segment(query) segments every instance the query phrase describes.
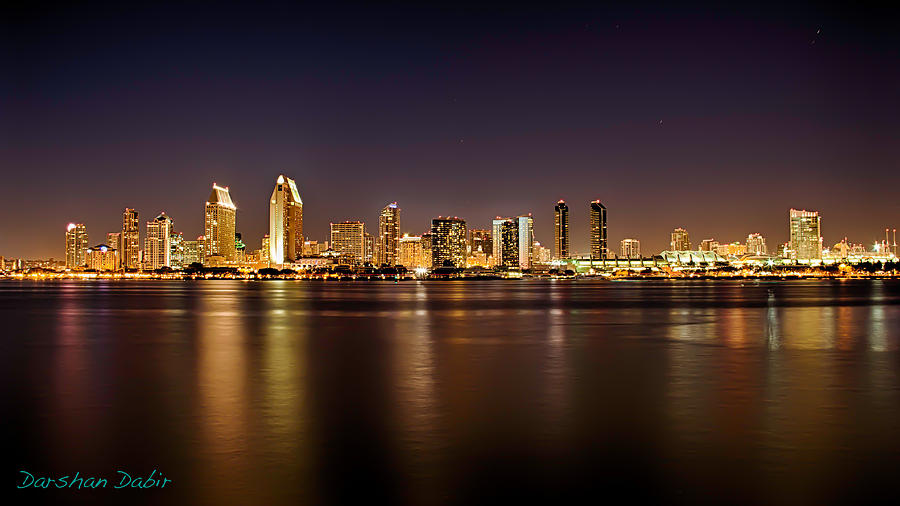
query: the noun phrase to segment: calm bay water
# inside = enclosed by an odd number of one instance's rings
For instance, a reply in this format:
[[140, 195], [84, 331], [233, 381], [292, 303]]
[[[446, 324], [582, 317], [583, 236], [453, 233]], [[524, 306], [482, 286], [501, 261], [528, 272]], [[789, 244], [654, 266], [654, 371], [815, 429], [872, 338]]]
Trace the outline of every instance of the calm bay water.
[[[7, 483], [17, 500], [162, 504], [505, 503], [527, 499], [566, 502], [587, 496], [587, 500], [672, 503], [717, 502], [783, 504], [859, 503], [896, 492], [895, 479], [900, 463], [900, 281], [695, 282], [522, 281], [365, 283], [267, 281], [0, 282], [4, 411], [10, 442]], [[117, 469], [145, 475], [155, 468], [174, 482], [163, 490], [15, 490], [19, 469], [50, 478], [79, 473], [117, 480]]]

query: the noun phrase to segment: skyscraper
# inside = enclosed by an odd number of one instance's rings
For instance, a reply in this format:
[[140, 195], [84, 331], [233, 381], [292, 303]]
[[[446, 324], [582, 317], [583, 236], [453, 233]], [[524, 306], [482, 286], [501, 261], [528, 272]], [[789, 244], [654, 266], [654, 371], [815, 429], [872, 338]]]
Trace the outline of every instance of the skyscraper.
[[554, 245], [553, 250], [554, 258], [559, 259], [564, 259], [569, 258], [570, 254], [569, 245], [569, 210], [564, 200], [559, 200], [555, 206], [554, 223]]
[[689, 234], [684, 228], [677, 228], [671, 233], [670, 250], [677, 251], [686, 251], [691, 250], [691, 243]]
[[432, 252], [432, 240], [433, 236], [430, 230], [423, 233], [421, 242], [422, 246], [423, 262], [424, 266], [429, 267], [433, 264], [432, 259], [433, 259]]
[[792, 257], [799, 260], [822, 259], [821, 219], [817, 211], [796, 210], [792, 208], [789, 214], [790, 238], [790, 248]]
[[499, 255], [497, 258], [497, 265], [507, 268], [519, 268], [519, 229], [517, 220], [510, 219], [506, 219], [499, 222], [497, 236], [499, 239]]
[[414, 269], [429, 266], [425, 262], [424, 254], [422, 246], [422, 238], [419, 236], [410, 236], [407, 234], [400, 238], [399, 243], [398, 264], [404, 266], [408, 269]]
[[220, 187], [214, 183], [208, 200], [205, 205], [205, 220], [204, 235], [205, 239], [204, 250], [205, 257], [220, 256], [227, 261], [234, 261], [236, 254], [235, 243], [236, 207], [232, 201], [228, 187]]
[[116, 257], [118, 264], [116, 267], [118, 269], [122, 267], [121, 264], [120, 249], [121, 251], [121, 239], [122, 235], [121, 232], [111, 232], [107, 234], [107, 238], [106, 245], [117, 250]]
[[627, 238], [622, 240], [620, 244], [621, 248], [621, 253], [622, 257], [627, 258], [641, 258], [640, 240], [635, 239]]
[[492, 220], [492, 266], [499, 266], [503, 265], [502, 258], [503, 254], [502, 249], [502, 233], [501, 228], [508, 219], [498, 216]]
[[270, 263], [281, 264], [295, 260], [302, 253], [303, 235], [303, 203], [294, 180], [279, 174], [270, 199], [269, 212], [269, 248], [263, 253], [269, 256]]
[[754, 255], [767, 255], [767, 248], [765, 239], [760, 233], [753, 233], [748, 235], [746, 243], [747, 253]]
[[469, 246], [471, 255], [474, 255], [480, 251], [486, 258], [491, 256], [493, 252], [493, 244], [491, 231], [484, 229], [470, 229], [469, 233], [470, 237]]
[[523, 270], [530, 269], [533, 263], [534, 242], [533, 223], [533, 219], [530, 214], [525, 216], [518, 216], [516, 220], [518, 227], [518, 238], [519, 268]]
[[140, 267], [140, 236], [139, 231], [138, 212], [130, 208], [126, 208], [123, 213], [123, 224], [119, 255], [119, 260], [123, 268], [128, 269], [136, 269]]
[[183, 241], [183, 248], [184, 252], [183, 263], [185, 267], [189, 266], [194, 263], [202, 263], [204, 258], [203, 249], [205, 241], [202, 236], [197, 238], [197, 240], [187, 240]]
[[599, 200], [595, 200], [590, 203], [590, 233], [591, 259], [607, 259], [609, 252], [607, 238], [607, 209]]
[[380, 254], [376, 261], [381, 264], [386, 264], [392, 266], [398, 264], [398, 254], [400, 235], [400, 209], [397, 202], [392, 202], [384, 207], [380, 213], [378, 243], [377, 249]]
[[354, 264], [363, 262], [366, 254], [365, 233], [365, 227], [363, 222], [357, 221], [345, 221], [338, 223], [331, 223], [330, 234], [331, 245], [333, 250], [344, 257], [341, 261], [347, 261]]
[[86, 251], [88, 247], [88, 237], [85, 225], [81, 224], [70, 223], [67, 227], [66, 236], [66, 267], [69, 268], [83, 267], [86, 262]]
[[146, 234], [144, 252], [144, 262], [147, 269], [152, 270], [158, 269], [162, 267], [171, 267], [171, 238], [173, 234], [173, 222], [163, 211], [153, 220], [146, 223]]
[[86, 258], [85, 262], [88, 268], [98, 271], [105, 271], [116, 270], [119, 262], [118, 257], [117, 250], [113, 247], [102, 244], [92, 248], [88, 248], [85, 253]]
[[432, 220], [432, 267], [437, 268], [447, 265], [459, 268], [465, 268], [467, 241], [467, 232], [465, 220], [455, 217], [439, 217]]

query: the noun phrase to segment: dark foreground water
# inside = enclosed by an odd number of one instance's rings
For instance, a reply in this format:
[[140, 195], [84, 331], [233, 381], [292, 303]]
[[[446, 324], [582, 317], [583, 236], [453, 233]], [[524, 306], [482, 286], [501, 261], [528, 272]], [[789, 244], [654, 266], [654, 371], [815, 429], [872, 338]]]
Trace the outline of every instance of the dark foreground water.
[[[370, 283], [302, 282], [1, 282], [3, 417], [8, 442], [6, 492], [18, 501], [71, 503], [218, 504], [501, 504], [538, 500], [550, 503], [722, 503], [801, 504], [856, 503], [898, 496], [900, 481], [900, 281], [668, 282], [522, 281]], [[102, 476], [111, 482], [105, 490], [17, 490], [22, 469], [38, 476]], [[154, 469], [173, 481], [163, 489], [114, 489], [122, 470], [144, 477]]]

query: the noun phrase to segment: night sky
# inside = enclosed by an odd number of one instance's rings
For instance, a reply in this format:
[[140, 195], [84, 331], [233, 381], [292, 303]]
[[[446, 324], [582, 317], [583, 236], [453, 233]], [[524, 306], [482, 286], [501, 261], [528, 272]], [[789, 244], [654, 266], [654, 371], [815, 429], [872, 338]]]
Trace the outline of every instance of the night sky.
[[588, 253], [588, 202], [599, 197], [609, 209], [609, 245], [617, 253], [622, 237], [640, 238], [645, 254], [665, 249], [673, 227], [687, 227], [696, 246], [706, 236], [728, 243], [761, 231], [771, 247], [787, 240], [789, 207], [821, 210], [826, 246], [844, 238], [870, 244], [900, 223], [900, 34], [895, 13], [853, 3], [826, 6], [666, 7], [647, 5], [488, 7], [452, 3], [452, 7], [264, 4], [225, 7], [216, 2], [140, 7], [124, 2], [64, 7], [24, 7], [3, 13], [0, 85], [0, 255], [62, 258], [66, 223], [85, 222], [93, 245], [105, 241], [105, 233], [120, 230], [122, 208], [137, 207], [143, 223], [164, 209], [187, 238], [202, 234], [203, 206], [213, 182], [229, 186], [238, 209], [238, 229], [252, 250], [267, 230], [269, 195], [279, 172], [296, 179], [303, 199], [305, 235], [325, 241], [329, 222], [360, 218], [375, 232], [379, 209], [391, 201], [400, 202], [403, 232], [422, 233], [436, 215], [459, 215], [472, 227], [487, 228], [493, 216], [534, 213], [536, 238], [550, 247], [554, 203], [562, 197], [570, 204], [573, 251]]

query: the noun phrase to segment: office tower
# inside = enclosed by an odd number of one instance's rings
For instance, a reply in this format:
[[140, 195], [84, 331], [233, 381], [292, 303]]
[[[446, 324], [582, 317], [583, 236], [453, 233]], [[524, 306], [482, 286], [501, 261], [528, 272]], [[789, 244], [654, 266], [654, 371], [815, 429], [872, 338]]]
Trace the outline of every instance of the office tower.
[[140, 266], [140, 240], [138, 216], [138, 212], [130, 208], [126, 208], [123, 213], [123, 227], [122, 231], [119, 256], [123, 268], [128, 269], [138, 269]]
[[85, 253], [86, 257], [85, 261], [88, 268], [98, 271], [108, 271], [117, 270], [119, 261], [117, 250], [113, 247], [102, 244], [87, 249]]
[[607, 209], [599, 200], [595, 200], [590, 203], [590, 233], [591, 259], [607, 259], [609, 251], [607, 240]]
[[[118, 261], [121, 262], [121, 242], [122, 232], [112, 232], [107, 234], [106, 245], [112, 248], [116, 249], [116, 257]], [[118, 269], [122, 267], [121, 263], [115, 267]]]
[[400, 238], [399, 242], [398, 263], [409, 269], [423, 268], [428, 266], [425, 262], [424, 253], [422, 245], [422, 238], [419, 236], [411, 236], [405, 234]]
[[507, 268], [519, 268], [519, 229], [517, 220], [510, 219], [506, 219], [501, 221], [497, 227], [497, 236], [499, 240], [497, 265]]
[[569, 210], [564, 200], [559, 200], [555, 206], [554, 223], [554, 245], [553, 250], [554, 258], [559, 259], [566, 259], [570, 257], [569, 242]]
[[429, 267], [433, 264], [432, 247], [432, 234], [430, 230], [422, 233], [422, 241], [423, 262], [424, 266]]
[[378, 246], [374, 236], [367, 232], [364, 232], [364, 255], [363, 262], [369, 264], [375, 264]]
[[747, 253], [754, 255], [767, 255], [767, 248], [765, 239], [760, 233], [753, 233], [748, 235], [746, 243]]
[[715, 251], [719, 243], [714, 239], [710, 238], [708, 239], [704, 239], [701, 241], [699, 251]]
[[226, 261], [234, 261], [236, 256], [235, 243], [236, 219], [236, 207], [231, 198], [229, 188], [219, 186], [214, 183], [208, 200], [205, 205], [205, 218], [204, 235], [205, 239], [204, 250], [204, 259], [211, 257], [221, 257]]
[[269, 248], [263, 251], [269, 256], [269, 262], [278, 265], [291, 262], [302, 254], [303, 234], [303, 204], [298, 190], [295, 181], [279, 174], [270, 199], [269, 212]]
[[184, 257], [182, 262], [185, 267], [195, 263], [202, 263], [204, 258], [203, 249], [204, 240], [202, 236], [195, 240], [185, 240], [183, 243]]
[[727, 254], [722, 256], [742, 256], [747, 254], [747, 246], [738, 242], [734, 242], [727, 245], [725, 250]]
[[379, 222], [378, 245], [377, 247], [378, 255], [376, 262], [380, 264], [386, 264], [392, 266], [398, 264], [398, 253], [400, 234], [400, 209], [396, 202], [392, 202], [383, 208], [380, 214]]
[[519, 257], [519, 268], [523, 270], [531, 269], [533, 261], [533, 245], [534, 241], [533, 224], [533, 219], [530, 214], [526, 216], [518, 216], [516, 220], [518, 227], [518, 231], [519, 243], [518, 247]]
[[85, 225], [81, 224], [70, 223], [67, 227], [66, 236], [66, 267], [69, 268], [83, 267], [86, 262], [86, 251], [88, 247], [88, 237]]
[[180, 269], [189, 264], [184, 264], [184, 240], [182, 232], [176, 232], [172, 231], [170, 234], [170, 262], [169, 266], [175, 269]]
[[691, 243], [688, 232], [682, 228], [677, 228], [671, 233], [670, 250], [677, 251], [686, 251], [691, 250]]
[[640, 241], [636, 239], [626, 238], [621, 241], [620, 246], [621, 255], [625, 258], [641, 258]]
[[469, 242], [470, 255], [477, 255], [479, 252], [484, 255], [485, 259], [492, 257], [493, 247], [492, 235], [490, 230], [482, 229], [471, 229], [469, 232], [470, 237]]
[[144, 252], [144, 262], [146, 269], [153, 270], [163, 267], [171, 267], [171, 244], [170, 239], [174, 230], [172, 220], [163, 212], [152, 221], [146, 222], [146, 234]]
[[534, 240], [533, 247], [533, 257], [532, 266], [539, 264], [544, 265], [549, 264], [552, 256], [549, 248], [543, 247], [540, 242]]
[[496, 218], [492, 220], [492, 266], [499, 266], [503, 265], [502, 258], [502, 234], [501, 229], [503, 225], [508, 219], [497, 216]]
[[344, 263], [349, 263], [354, 264], [361, 263], [365, 260], [366, 252], [365, 227], [363, 222], [357, 221], [346, 221], [338, 223], [331, 223], [331, 227], [330, 238], [333, 250], [344, 258], [341, 259]]
[[467, 241], [467, 230], [465, 220], [454, 217], [439, 217], [432, 220], [432, 268], [451, 266], [458, 268], [465, 268]]
[[811, 211], [790, 209], [789, 217], [790, 235], [790, 246], [792, 257], [799, 260], [821, 259], [822, 255], [821, 220], [818, 211]]

